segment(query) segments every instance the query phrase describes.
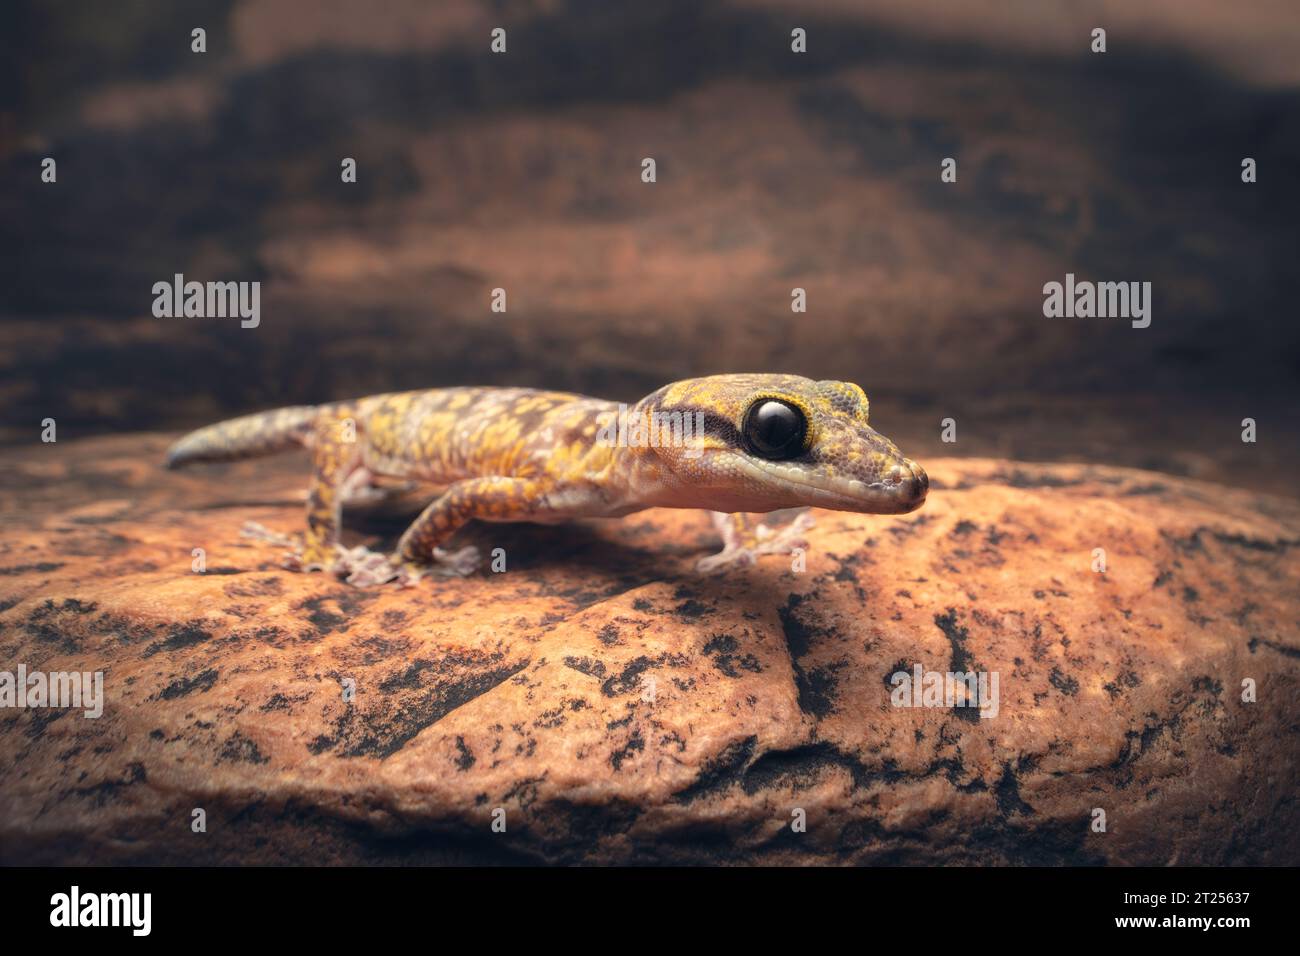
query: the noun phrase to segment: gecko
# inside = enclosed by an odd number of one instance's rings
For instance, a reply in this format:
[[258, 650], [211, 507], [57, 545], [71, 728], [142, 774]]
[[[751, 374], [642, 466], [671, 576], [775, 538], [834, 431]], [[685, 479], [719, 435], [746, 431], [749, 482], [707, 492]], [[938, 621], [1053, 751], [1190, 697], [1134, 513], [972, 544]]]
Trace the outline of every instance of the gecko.
[[[319, 405], [288, 407], [236, 418], [199, 429], [176, 441], [166, 454], [166, 467], [248, 458], [302, 446], [311, 452], [312, 473], [307, 494], [305, 535], [291, 555], [292, 568], [335, 572], [354, 584], [413, 583], [432, 570], [451, 575], [469, 575], [480, 564], [477, 549], [445, 550], [448, 540], [468, 521], [553, 523], [577, 518], [618, 517], [656, 506], [710, 511], [723, 539], [723, 550], [697, 562], [706, 573], [755, 562], [760, 554], [785, 553], [806, 544], [801, 535], [811, 524], [806, 511], [781, 533], [749, 522], [747, 515], [807, 507], [883, 515], [908, 513], [923, 505], [930, 485], [925, 470], [869, 424], [869, 400], [859, 385], [784, 374], [724, 374], [684, 380], [664, 386], [630, 406], [581, 395], [527, 388], [453, 387], [393, 393]], [[391, 556], [341, 547], [342, 505], [389, 491], [394, 480], [438, 493], [404, 533]]]

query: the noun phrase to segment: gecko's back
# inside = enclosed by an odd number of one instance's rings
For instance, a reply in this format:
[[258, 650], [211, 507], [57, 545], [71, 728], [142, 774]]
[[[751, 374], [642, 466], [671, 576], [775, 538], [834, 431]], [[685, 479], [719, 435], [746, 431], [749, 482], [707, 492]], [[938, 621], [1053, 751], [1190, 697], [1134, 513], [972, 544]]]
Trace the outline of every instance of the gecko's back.
[[443, 484], [467, 478], [494, 475], [528, 477], [561, 464], [556, 458], [580, 459], [589, 464], [598, 428], [598, 415], [615, 407], [609, 402], [574, 394], [523, 388], [463, 387], [385, 394], [357, 401], [357, 423], [364, 437], [363, 463], [376, 473]]
[[196, 462], [228, 461], [271, 454], [298, 446], [315, 446], [317, 429], [338, 427], [349, 433], [342, 440], [359, 442], [364, 465], [375, 473], [442, 484], [479, 475], [526, 475], [535, 473], [551, 458], [588, 450], [596, 435], [598, 415], [615, 407], [612, 403], [575, 394], [524, 388], [454, 387], [383, 394], [360, 399], [314, 406], [295, 406], [239, 417], [199, 429], [178, 440], [167, 453], [166, 465], [172, 469]]

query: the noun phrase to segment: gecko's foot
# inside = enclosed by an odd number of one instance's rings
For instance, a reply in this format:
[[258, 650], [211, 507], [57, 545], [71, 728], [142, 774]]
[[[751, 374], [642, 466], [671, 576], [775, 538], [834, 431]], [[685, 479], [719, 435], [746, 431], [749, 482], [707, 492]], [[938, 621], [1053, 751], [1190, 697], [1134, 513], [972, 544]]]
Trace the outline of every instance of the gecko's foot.
[[436, 547], [433, 552], [433, 564], [432, 569], [435, 573], [451, 576], [467, 576], [475, 572], [481, 564], [481, 555], [478, 549], [472, 545], [455, 551], [447, 551]]
[[281, 566], [291, 571], [302, 572], [320, 571], [347, 574], [349, 583], [383, 583], [382, 580], [371, 580], [371, 571], [379, 565], [387, 565], [385, 556], [372, 552], [361, 546], [349, 549], [336, 545], [306, 546], [299, 538], [274, 531], [252, 521], [247, 521], [241, 530], [241, 537], [277, 545], [287, 549], [282, 556]]
[[346, 583], [359, 587], [373, 587], [392, 583], [402, 587], [414, 587], [425, 577], [431, 575], [465, 576], [473, 572], [480, 562], [477, 549], [470, 547], [453, 553], [435, 549], [430, 563], [412, 561], [396, 555], [390, 556], [359, 546], [349, 549], [342, 549], [332, 570], [343, 575]]
[[340, 545], [313, 548], [306, 546], [297, 538], [270, 530], [255, 522], [246, 522], [241, 532], [242, 537], [274, 544], [287, 548], [281, 563], [286, 569], [299, 572], [323, 571], [339, 575], [349, 584], [359, 587], [373, 587], [391, 583], [404, 587], [413, 587], [424, 577], [432, 574], [463, 577], [472, 574], [481, 564], [479, 549], [471, 546], [452, 552], [435, 547], [430, 562], [419, 562], [374, 551], [362, 545], [346, 548]]
[[479, 550], [472, 545], [455, 551], [449, 551], [439, 548], [433, 549], [430, 562], [418, 562], [395, 554], [387, 560], [392, 575], [390, 579], [398, 581], [403, 586], [413, 586], [422, 578], [428, 575], [435, 575], [453, 577], [465, 577], [474, 573], [482, 562]]
[[282, 555], [280, 565], [288, 570], [300, 572], [326, 570], [334, 563], [334, 557], [330, 551], [318, 549], [314, 551], [305, 547], [300, 538], [274, 531], [254, 521], [246, 521], [241, 529], [241, 537], [248, 539], [277, 545], [287, 549]]
[[[386, 555], [359, 545], [349, 549], [341, 548], [333, 570], [343, 576], [346, 583], [358, 587], [373, 587], [396, 581], [407, 587], [409, 583], [402, 578], [401, 569], [395, 567]], [[414, 585], [416, 578], [408, 582]]]
[[723, 532], [724, 546], [722, 551], [698, 560], [696, 570], [707, 574], [755, 564], [759, 555], [772, 554], [789, 554], [798, 549], [807, 549], [806, 533], [815, 523], [810, 512], [804, 510], [793, 521], [781, 528], [775, 530], [766, 525], [760, 524], [755, 527], [752, 533], [738, 534], [730, 530]]
[[251, 520], [245, 522], [241, 529], [240, 537], [276, 544], [285, 547], [300, 547], [299, 542], [290, 536], [267, 528], [259, 523]]
[[342, 578], [347, 584], [361, 588], [377, 587], [392, 583], [402, 587], [414, 587], [428, 570], [427, 566], [398, 561], [381, 552], [374, 551], [362, 545], [349, 548], [336, 546], [334, 556], [328, 562], [321, 560], [309, 564], [304, 562], [300, 552], [297, 556], [298, 570], [326, 570]]

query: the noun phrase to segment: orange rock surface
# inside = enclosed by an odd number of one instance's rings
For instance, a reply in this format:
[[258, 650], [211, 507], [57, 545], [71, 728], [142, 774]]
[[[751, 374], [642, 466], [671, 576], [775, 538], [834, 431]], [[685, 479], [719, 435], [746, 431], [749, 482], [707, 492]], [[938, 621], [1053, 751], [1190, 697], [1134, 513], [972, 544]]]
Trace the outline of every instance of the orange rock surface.
[[[130, 436], [38, 447], [12, 456], [0, 480], [0, 670], [103, 670], [106, 706], [99, 720], [66, 710], [0, 710], [0, 863], [288, 862], [1298, 863], [1296, 701], [1300, 688], [1300, 504], [1141, 471], [986, 460], [927, 459], [934, 490], [922, 511], [897, 519], [818, 512], [803, 573], [779, 557], [722, 578], [701, 577], [692, 565], [718, 543], [700, 513], [653, 510], [618, 521], [552, 527], [473, 525], [461, 540], [507, 553], [507, 571], [371, 591], [279, 569], [277, 548], [239, 538], [245, 520], [297, 532], [305, 463], [292, 457], [169, 474], [157, 469], [165, 436]], [[919, 664], [927, 671], [997, 671], [1001, 706], [991, 720], [959, 707], [893, 707], [889, 675]], [[401, 530], [401, 517], [369, 512], [348, 518], [352, 539], [383, 547]], [[206, 573], [192, 572], [193, 548], [205, 549]], [[1255, 682], [1257, 702], [1242, 702], [1244, 680]], [[1095, 548], [1106, 550], [1106, 572], [1093, 571]], [[205, 810], [206, 831], [193, 831], [194, 809]]]

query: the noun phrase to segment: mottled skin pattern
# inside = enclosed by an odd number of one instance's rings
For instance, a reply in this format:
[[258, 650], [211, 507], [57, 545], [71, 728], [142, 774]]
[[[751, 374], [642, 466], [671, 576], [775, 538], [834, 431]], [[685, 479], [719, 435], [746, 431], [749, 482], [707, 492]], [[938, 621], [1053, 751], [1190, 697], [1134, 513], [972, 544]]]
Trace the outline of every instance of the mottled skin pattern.
[[[751, 562], [756, 554], [791, 549], [803, 522], [788, 537], [757, 541], [740, 513], [810, 506], [865, 513], [900, 514], [922, 505], [929, 487], [925, 472], [868, 425], [868, 398], [857, 385], [778, 374], [732, 374], [686, 380], [663, 387], [627, 410], [626, 422], [701, 421], [703, 433], [685, 432], [686, 440], [620, 444], [607, 438], [621, 408], [616, 403], [572, 394], [512, 388], [452, 388], [389, 394], [317, 407], [301, 406], [238, 418], [196, 431], [177, 442], [167, 456], [168, 467], [263, 454], [300, 444], [311, 448], [313, 471], [307, 506], [307, 533], [300, 557], [303, 568], [348, 570], [351, 580], [370, 580], [374, 573], [348, 565], [339, 543], [342, 504], [381, 478], [403, 480], [444, 489], [402, 536], [388, 577], [417, 575], [431, 563], [465, 574], [476, 561], [469, 549], [450, 556], [440, 548], [468, 520], [549, 522], [578, 517], [614, 517], [651, 507], [697, 508], [734, 514], [723, 529], [724, 551], [701, 564], [707, 568]], [[747, 411], [758, 402], [775, 399], [800, 411], [807, 425], [802, 445], [781, 461], [754, 454], [742, 431]]]

